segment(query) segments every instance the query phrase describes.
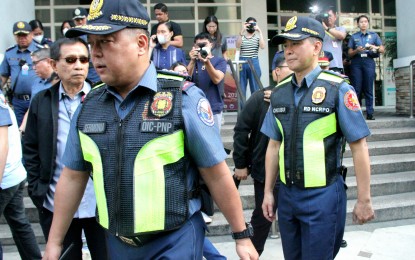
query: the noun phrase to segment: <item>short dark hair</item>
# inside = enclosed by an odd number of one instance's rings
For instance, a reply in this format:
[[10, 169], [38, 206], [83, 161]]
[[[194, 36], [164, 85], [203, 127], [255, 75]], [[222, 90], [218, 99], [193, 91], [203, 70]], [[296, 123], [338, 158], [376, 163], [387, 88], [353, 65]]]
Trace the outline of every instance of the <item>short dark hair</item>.
[[168, 28], [169, 32], [172, 32], [173, 30], [171, 23], [172, 22], [162, 22], [157, 24], [157, 30], [159, 26], [163, 24]]
[[72, 27], [70, 28], [75, 27], [75, 24], [73, 20], [66, 20], [64, 21], [63, 21], [60, 28], [60, 30], [61, 34], [64, 28], [64, 24], [67, 23]]
[[43, 32], [44, 30], [44, 29], [43, 25], [41, 21], [37, 19], [33, 20], [29, 22], [30, 27], [31, 25], [32, 31], [38, 28], [40, 28]]
[[370, 21], [368, 17], [369, 16], [364, 15], [360, 15], [360, 16], [356, 18], [357, 23], [359, 23], [360, 19], [362, 18], [366, 18], [368, 21], [369, 23]]
[[246, 20], [246, 22], [252, 21], [257, 22], [257, 20], [253, 17], [248, 17]]
[[164, 13], [168, 13], [168, 9], [166, 5], [163, 3], [159, 3], [154, 6], [154, 10], [160, 10]]
[[182, 62], [178, 61], [176, 62], [175, 62], [171, 65], [170, 70], [174, 70], [175, 68], [179, 66], [183, 66], [187, 68], [187, 66]]
[[202, 33], [197, 34], [194, 39], [194, 43], [196, 43], [197, 40], [201, 40], [206, 39], [210, 42], [212, 42], [212, 40], [209, 34], [207, 33], [202, 32]]
[[329, 13], [327, 12], [332, 11], [336, 16], [337, 11], [336, 13], [336, 8], [333, 6], [327, 6], [329, 7], [325, 8], [325, 13]]
[[72, 45], [78, 43], [80, 43], [84, 45], [88, 52], [88, 58], [90, 58], [90, 56], [89, 49], [87, 44], [82, 38], [78, 37], [73, 37], [75, 38], [61, 38], [57, 40], [57, 41], [53, 43], [50, 49], [50, 55], [51, 59], [55, 60], [59, 60], [60, 59], [61, 51], [61, 46], [64, 45]]

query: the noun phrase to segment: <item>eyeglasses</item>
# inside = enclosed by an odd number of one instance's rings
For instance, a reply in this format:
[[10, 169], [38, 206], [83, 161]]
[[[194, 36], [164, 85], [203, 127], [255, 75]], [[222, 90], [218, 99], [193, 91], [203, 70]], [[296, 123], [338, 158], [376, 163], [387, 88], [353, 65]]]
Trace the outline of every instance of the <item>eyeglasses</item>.
[[48, 59], [46, 58], [44, 58], [37, 61], [33, 61], [32, 59], [33, 66], [37, 66], [38, 64], [39, 63], [44, 60]]
[[68, 64], [72, 64], [76, 63], [77, 59], [78, 60], [83, 64], [85, 64], [89, 62], [89, 58], [87, 57], [64, 57], [66, 58], [61, 58], [59, 59], [64, 59]]

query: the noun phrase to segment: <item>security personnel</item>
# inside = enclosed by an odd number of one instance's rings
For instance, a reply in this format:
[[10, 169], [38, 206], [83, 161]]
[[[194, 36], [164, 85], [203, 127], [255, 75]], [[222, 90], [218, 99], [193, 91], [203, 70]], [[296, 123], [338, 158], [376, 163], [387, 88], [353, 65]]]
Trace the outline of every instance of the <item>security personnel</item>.
[[87, 33], [93, 62], [104, 84], [91, 91], [73, 118], [64, 157], [64, 169], [56, 188], [54, 216], [44, 259], [58, 259], [61, 252], [63, 238], [83, 193], [90, 174], [93, 178], [97, 204], [97, 220], [106, 232], [109, 259], [202, 259], [202, 249], [206, 226], [200, 213], [200, 201], [195, 183], [199, 181], [199, 176], [203, 177], [217, 203], [230, 223], [236, 243], [237, 254], [243, 259], [257, 259], [258, 255], [250, 240], [252, 228], [244, 222], [241, 201], [225, 161], [226, 155], [218, 132], [214, 125], [213, 115], [209, 103], [200, 89], [190, 84], [184, 85], [182, 77], [157, 73], [149, 58], [149, 35], [147, 29], [150, 18], [142, 4], [136, 0], [92, 1], [87, 25], [73, 28], [66, 33], [67, 38]]
[[373, 86], [375, 78], [375, 68], [376, 64], [374, 58], [379, 57], [379, 53], [384, 53], [384, 47], [378, 33], [368, 31], [369, 25], [369, 19], [366, 15], [362, 15], [357, 18], [358, 27], [360, 28], [360, 32], [357, 32], [352, 35], [348, 43], [348, 54], [351, 59], [350, 74], [351, 80], [360, 102], [363, 93], [365, 97], [367, 120], [375, 120], [373, 105]]
[[266, 218], [271, 221], [276, 217], [273, 210], [274, 200], [272, 192], [278, 172], [281, 180], [278, 197], [278, 218], [284, 255], [285, 259], [333, 259], [339, 251], [344, 231], [346, 212], [346, 200], [345, 183], [341, 175], [341, 150], [343, 138], [348, 141], [354, 158], [358, 189], [358, 198], [353, 213], [354, 222], [362, 224], [374, 218], [370, 193], [370, 167], [366, 138], [370, 133], [363, 116], [353, 88], [345, 82], [343, 78], [334, 73], [322, 71], [318, 64], [318, 59], [324, 36], [324, 27], [313, 18], [294, 16], [287, 22], [284, 33], [277, 35], [274, 40], [276, 44], [284, 44], [284, 51], [287, 63], [294, 74], [278, 84], [271, 96], [271, 106], [264, 121], [261, 131], [270, 138], [266, 155], [266, 181], [262, 209]]
[[11, 78], [11, 83], [10, 87], [13, 94], [12, 102], [16, 116], [18, 125], [20, 126], [24, 115], [29, 107], [31, 95], [31, 87], [35, 81], [39, 79], [33, 69], [32, 59], [30, 54], [43, 46], [37, 44], [32, 41], [33, 38], [31, 26], [27, 22], [19, 21], [14, 24], [13, 28], [13, 32], [17, 44], [14, 46], [7, 49], [2, 63], [0, 67], [0, 72], [2, 81], [0, 86], [4, 86], [10, 76]]

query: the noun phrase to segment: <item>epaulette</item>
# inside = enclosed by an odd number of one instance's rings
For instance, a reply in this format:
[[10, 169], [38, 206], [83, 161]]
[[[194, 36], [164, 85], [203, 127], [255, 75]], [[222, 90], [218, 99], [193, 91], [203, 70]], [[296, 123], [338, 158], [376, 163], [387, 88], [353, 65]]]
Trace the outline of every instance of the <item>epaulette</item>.
[[342, 78], [342, 75], [335, 72], [323, 70], [318, 76], [318, 77], [316, 78], [321, 79], [334, 82], [336, 83], [340, 83], [345, 80], [343, 76]]
[[43, 46], [45, 45], [37, 44], [36, 42], [35, 47], [36, 47], [40, 49], [46, 48], [48, 47]]
[[292, 75], [294, 74], [290, 74], [290, 75], [286, 77], [278, 83], [276, 87], [278, 87], [292, 80]]
[[17, 46], [15, 45], [11, 46], [6, 49], [6, 52], [14, 48], [15, 47]]
[[184, 81], [186, 78], [186, 76], [184, 76], [178, 73], [173, 71], [161, 70], [157, 70], [157, 78], [168, 79], [180, 81]]

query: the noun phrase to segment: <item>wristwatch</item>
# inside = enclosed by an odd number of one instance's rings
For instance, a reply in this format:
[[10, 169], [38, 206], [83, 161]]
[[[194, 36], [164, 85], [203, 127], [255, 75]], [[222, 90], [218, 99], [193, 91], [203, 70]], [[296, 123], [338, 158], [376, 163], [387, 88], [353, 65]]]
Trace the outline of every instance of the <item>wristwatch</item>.
[[240, 239], [249, 238], [253, 236], [254, 235], [254, 231], [252, 226], [250, 222], [246, 223], [246, 229], [240, 232], [232, 232], [232, 238], [236, 240], [236, 239]]

